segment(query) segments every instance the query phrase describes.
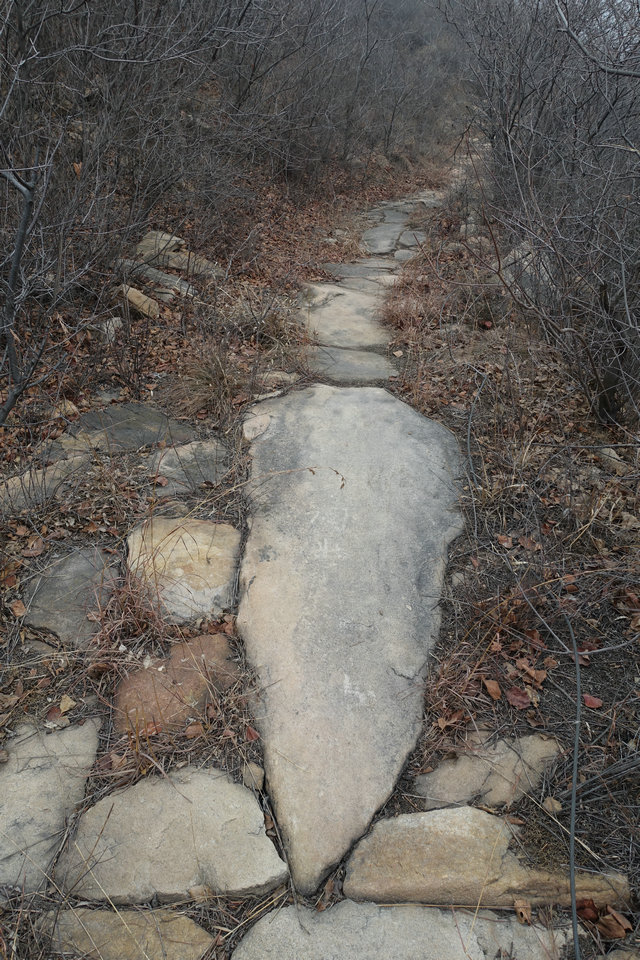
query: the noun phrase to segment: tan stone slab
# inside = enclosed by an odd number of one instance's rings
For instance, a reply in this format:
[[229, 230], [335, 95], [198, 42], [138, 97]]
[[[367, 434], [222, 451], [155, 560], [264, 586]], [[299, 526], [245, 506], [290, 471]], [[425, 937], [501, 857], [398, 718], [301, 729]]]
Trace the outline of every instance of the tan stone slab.
[[89, 909], [80, 907], [47, 913], [40, 924], [40, 931], [51, 936], [51, 947], [54, 953], [80, 955], [87, 960], [199, 960], [212, 944], [214, 938], [187, 916], [165, 909], [141, 911], [125, 910], [114, 911]]
[[193, 899], [202, 895], [203, 889], [211, 895], [247, 896], [265, 893], [286, 881], [288, 871], [265, 832], [264, 817], [253, 793], [245, 787], [232, 781], [221, 771], [212, 767], [201, 769], [186, 767], [170, 774], [150, 776], [130, 787], [109, 794], [82, 815], [75, 835], [59, 858], [55, 873], [56, 881], [67, 894], [94, 901], [121, 904], [145, 903], [155, 897], [163, 903]]
[[130, 307], [140, 314], [154, 319], [159, 316], [160, 309], [157, 302], [144, 294], [139, 290], [127, 284], [122, 284], [117, 288], [117, 292], [128, 302]]
[[230, 525], [183, 518], [163, 518], [157, 517], [136, 527], [128, 537], [129, 558], [128, 562], [131, 572], [140, 579], [163, 615], [171, 622], [182, 623], [198, 617], [218, 615], [232, 605], [241, 534]]
[[[524, 866], [509, 846], [516, 829], [500, 818], [470, 806], [418, 814], [402, 815], [394, 819], [378, 821], [368, 836], [357, 845], [348, 862], [344, 886], [344, 895], [355, 900], [370, 900], [380, 902], [411, 902], [491, 907], [512, 907], [515, 898], [523, 898], [535, 906], [550, 904], [571, 905], [569, 871], [555, 872]], [[627, 879], [619, 874], [598, 874], [579, 871], [576, 877], [577, 898], [593, 899], [597, 904], [626, 904], [630, 896]]]

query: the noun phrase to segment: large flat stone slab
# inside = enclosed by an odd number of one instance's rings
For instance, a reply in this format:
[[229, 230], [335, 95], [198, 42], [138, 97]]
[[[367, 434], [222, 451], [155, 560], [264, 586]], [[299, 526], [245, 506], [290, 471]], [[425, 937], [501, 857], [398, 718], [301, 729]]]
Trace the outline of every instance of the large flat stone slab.
[[168, 621], [175, 623], [187, 622], [198, 617], [218, 615], [233, 604], [237, 562], [239, 553], [240, 533], [230, 525], [190, 519], [156, 517], [137, 526], [128, 537], [128, 564], [131, 571], [142, 583], [150, 599]]
[[48, 630], [55, 634], [64, 642], [75, 647], [85, 647], [100, 627], [95, 615], [105, 606], [116, 580], [116, 573], [113, 563], [113, 557], [93, 547], [85, 547], [73, 551], [53, 560], [33, 578], [26, 590], [25, 603], [27, 610], [24, 620], [32, 626]]
[[122, 910], [118, 912], [80, 907], [47, 913], [40, 924], [40, 931], [51, 938], [51, 948], [57, 954], [70, 954], [90, 960], [199, 960], [213, 943], [213, 937], [186, 916], [166, 909], [144, 911]]
[[333, 347], [310, 347], [307, 356], [307, 360], [310, 371], [336, 383], [373, 383], [383, 381], [397, 374], [396, 367], [385, 357], [368, 351], [346, 350]]
[[66, 495], [72, 486], [85, 476], [87, 467], [90, 459], [89, 454], [78, 454], [67, 459], [48, 464], [41, 468], [32, 468], [20, 476], [14, 477], [0, 483], [0, 508], [10, 508], [15, 511], [19, 511], [32, 504], [39, 504], [53, 498], [59, 499]]
[[403, 230], [405, 220], [404, 216], [396, 218], [398, 219], [386, 220], [380, 224], [366, 230], [363, 234], [362, 239], [365, 246], [372, 254], [389, 254], [393, 252], [398, 245], [399, 237]]
[[378, 322], [375, 317], [381, 302], [378, 296], [358, 291], [348, 290], [337, 284], [312, 285], [308, 288], [311, 302], [307, 324], [307, 331], [319, 344], [344, 348], [366, 348], [386, 346], [392, 339], [391, 333]]
[[[344, 886], [345, 895], [355, 900], [371, 900], [379, 902], [413, 902], [493, 907], [512, 907], [516, 898], [525, 899], [533, 905], [558, 904], [565, 907], [571, 904], [569, 871], [549, 871], [539, 868], [530, 868], [520, 861], [510, 845], [517, 831], [507, 821], [475, 808], [463, 807], [418, 814], [409, 814], [377, 822], [368, 836], [357, 845], [348, 862]], [[618, 874], [597, 874], [578, 871], [576, 875], [576, 894], [578, 899], [593, 899], [596, 903], [625, 905], [630, 897], [627, 879]]]
[[149, 777], [132, 786], [106, 796], [80, 817], [76, 836], [63, 852], [56, 866], [56, 881], [66, 893], [88, 900], [121, 904], [145, 903], [155, 897], [161, 902], [170, 902], [202, 896], [203, 888], [211, 893], [242, 896], [264, 894], [286, 880], [288, 871], [265, 832], [263, 815], [252, 792], [245, 787], [230, 781], [224, 773], [214, 768], [199, 769], [187, 767], [170, 775]]
[[308, 894], [367, 827], [374, 812], [387, 799], [421, 728], [423, 675], [429, 651], [439, 629], [438, 605], [447, 543], [460, 529], [453, 478], [459, 470], [459, 455], [453, 435], [380, 389], [316, 386], [284, 398], [259, 404], [244, 429], [253, 438], [250, 495], [253, 516], [241, 571], [241, 600], [238, 621], [250, 661], [259, 673], [262, 691], [258, 722], [263, 736], [267, 779], [297, 888]]
[[321, 913], [298, 906], [290, 906], [258, 920], [233, 953], [233, 960], [494, 960], [499, 957], [512, 957], [521, 960], [549, 960], [562, 955], [562, 949], [571, 940], [568, 924], [557, 930], [519, 925], [514, 917], [498, 916], [487, 911], [481, 912], [480, 916], [462, 911], [445, 911], [414, 906], [383, 908], [370, 904], [356, 904], [346, 900]]
[[84, 796], [86, 780], [97, 751], [99, 720], [88, 720], [82, 726], [77, 725], [48, 734], [28, 724], [18, 726], [15, 737], [5, 744], [9, 760], [0, 766], [0, 886], [16, 887], [32, 894], [47, 885], [51, 862], [63, 838], [66, 819]]

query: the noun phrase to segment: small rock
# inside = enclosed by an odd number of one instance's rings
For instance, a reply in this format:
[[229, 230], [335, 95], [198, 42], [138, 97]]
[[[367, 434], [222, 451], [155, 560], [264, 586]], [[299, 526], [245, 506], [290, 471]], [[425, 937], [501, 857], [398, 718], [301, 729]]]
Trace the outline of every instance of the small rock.
[[455, 759], [441, 761], [433, 772], [418, 777], [415, 782], [415, 791], [425, 798], [425, 809], [429, 810], [456, 804], [464, 804], [477, 798], [486, 806], [512, 805], [539, 785], [547, 765], [558, 755], [560, 748], [555, 740], [536, 735], [527, 736], [520, 739], [503, 739], [489, 746], [486, 730], [482, 730], [469, 737], [465, 745], [466, 752]]
[[610, 447], [602, 447], [599, 452], [600, 459], [603, 465], [618, 476], [623, 476], [629, 471], [629, 467], [614, 448]]
[[516, 957], [520, 960], [546, 960], [562, 955], [563, 947], [571, 940], [568, 924], [557, 930], [520, 926], [513, 917], [506, 918], [483, 910], [479, 915], [461, 910], [440, 910], [414, 906], [380, 907], [370, 904], [358, 904], [345, 900], [320, 913], [299, 905], [285, 907], [261, 919], [250, 929], [232, 955], [234, 960], [365, 960], [491, 960], [497, 957]]
[[98, 742], [99, 720], [88, 720], [82, 725], [69, 726], [66, 730], [47, 734], [27, 724], [18, 727], [14, 738], [6, 743], [7, 759], [0, 768], [0, 884], [22, 889], [24, 893], [32, 893], [45, 886], [49, 877], [49, 866], [63, 837], [66, 819], [83, 798], [87, 776], [95, 758]]
[[247, 787], [258, 792], [262, 791], [265, 777], [263, 768], [254, 762], [246, 762], [243, 767], [242, 778], [243, 784]]
[[145, 669], [137, 670], [119, 684], [114, 705], [115, 727], [118, 732], [144, 730], [152, 723], [156, 730], [181, 730], [189, 718], [200, 715], [214, 691], [223, 692], [237, 681], [239, 674], [238, 666], [230, 660], [231, 650], [224, 634], [198, 636], [191, 641], [177, 644], [173, 647], [169, 658], [154, 660]]
[[153, 257], [158, 254], [178, 251], [187, 244], [185, 240], [175, 235], [164, 231], [157, 230], [153, 230], [148, 232], [136, 246], [136, 255], [142, 259], [148, 260], [149, 257]]
[[[494, 907], [511, 907], [515, 897], [528, 900], [533, 906], [548, 904], [571, 905], [568, 871], [553, 872], [524, 866], [508, 847], [515, 830], [500, 818], [470, 807], [436, 811], [426, 813], [401, 815], [394, 819], [378, 821], [369, 835], [358, 843], [348, 862], [344, 886], [345, 896], [357, 900], [371, 900], [381, 902], [412, 902]], [[597, 903], [625, 903], [629, 896], [628, 883], [622, 875], [579, 872], [575, 878], [578, 899], [592, 899]]]
[[562, 811], [562, 806], [561, 802], [554, 798], [549, 796], [543, 800], [542, 805], [543, 809], [552, 815], [556, 815]]
[[154, 319], [158, 317], [160, 311], [159, 304], [153, 299], [147, 296], [137, 289], [127, 284], [123, 284], [118, 287], [116, 292], [127, 301], [130, 307], [138, 313], [142, 315]]
[[51, 936], [51, 952], [80, 955], [88, 960], [199, 960], [212, 944], [213, 937], [186, 916], [167, 909], [142, 911], [122, 910], [118, 912], [77, 908], [46, 913], [40, 924], [40, 932]]
[[129, 569], [148, 588], [152, 601], [157, 603], [161, 612], [172, 622], [182, 623], [201, 616], [218, 615], [232, 605], [240, 539], [240, 533], [228, 524], [217, 524], [206, 521], [157, 517], [138, 526], [128, 537]]
[[17, 512], [34, 503], [40, 503], [53, 498], [59, 499], [67, 495], [72, 484], [85, 476], [89, 457], [87, 453], [78, 454], [76, 449], [69, 459], [60, 460], [40, 469], [31, 469], [23, 474], [0, 483], [0, 506], [10, 507]]
[[66, 419], [77, 417], [79, 415], [79, 411], [76, 405], [70, 400], [64, 397], [55, 407], [52, 412], [53, 416]]
[[124, 320], [119, 316], [110, 316], [98, 323], [97, 326], [98, 333], [103, 343], [110, 344], [116, 340], [119, 332], [124, 327]]
[[80, 817], [76, 839], [63, 851], [56, 868], [56, 881], [68, 894], [95, 901], [111, 901], [118, 904], [144, 903], [156, 896], [161, 903], [189, 899], [189, 890], [204, 885], [217, 894], [232, 896], [260, 895], [286, 881], [288, 871], [265, 832], [263, 815], [253, 794], [243, 786], [231, 782], [222, 771], [212, 768], [200, 769], [186, 768], [166, 776], [150, 776], [132, 786], [106, 796]]
[[167, 484], [159, 488], [163, 496], [177, 496], [190, 493], [206, 482], [215, 486], [229, 469], [229, 453], [224, 443], [216, 439], [204, 441], [196, 441], [176, 447], [166, 448], [155, 454], [151, 461], [150, 470], [151, 478], [161, 476], [168, 480]]
[[282, 371], [270, 371], [261, 375], [260, 378], [265, 386], [273, 386], [294, 384], [300, 380], [300, 376], [299, 374]]
[[112, 556], [92, 547], [84, 547], [54, 560], [34, 577], [26, 592], [26, 622], [32, 626], [49, 630], [66, 643], [74, 647], [85, 647], [99, 629], [95, 616], [106, 604], [116, 579]]

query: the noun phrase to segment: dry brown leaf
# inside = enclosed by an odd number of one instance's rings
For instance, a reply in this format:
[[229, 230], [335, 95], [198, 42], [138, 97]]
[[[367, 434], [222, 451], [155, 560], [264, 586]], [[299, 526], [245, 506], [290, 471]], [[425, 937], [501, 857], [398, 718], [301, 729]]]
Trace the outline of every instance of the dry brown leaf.
[[587, 694], [583, 694], [583, 701], [586, 706], [593, 709], [597, 709], [603, 706], [603, 702], [600, 698]]
[[502, 694], [501, 689], [499, 683], [495, 680], [483, 678], [483, 682], [488, 692], [492, 699], [496, 701], [500, 699]]
[[21, 617], [26, 614], [27, 610], [22, 600], [19, 599], [14, 601], [10, 605], [10, 609], [12, 613], [15, 617]]
[[61, 698], [59, 705], [60, 713], [64, 714], [76, 706], [76, 702], [72, 698], [65, 694]]
[[512, 687], [507, 690], [505, 695], [508, 702], [518, 710], [523, 710], [529, 708], [532, 702], [528, 693], [528, 692], [516, 687]]

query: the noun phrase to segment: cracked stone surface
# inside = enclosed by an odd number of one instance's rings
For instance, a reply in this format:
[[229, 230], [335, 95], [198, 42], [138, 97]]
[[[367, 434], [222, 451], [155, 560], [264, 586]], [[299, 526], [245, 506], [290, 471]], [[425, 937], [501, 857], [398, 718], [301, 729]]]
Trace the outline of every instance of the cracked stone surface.
[[117, 578], [112, 556], [93, 547], [84, 547], [52, 560], [46, 567], [33, 577], [25, 592], [26, 622], [32, 626], [48, 630], [73, 647], [85, 647], [99, 629], [96, 619], [97, 613], [107, 602]]
[[530, 960], [548, 960], [561, 955], [562, 948], [571, 940], [568, 924], [552, 932], [541, 927], [520, 925], [514, 917], [501, 917], [483, 910], [478, 917], [472, 912], [442, 910], [412, 906], [382, 908], [372, 904], [358, 904], [345, 900], [321, 913], [299, 906], [290, 906], [257, 921], [233, 953], [233, 960], [367, 960], [493, 960], [497, 957], [515, 957]]
[[108, 910], [96, 910], [81, 907], [45, 914], [40, 927], [41, 933], [50, 935], [52, 949], [57, 953], [80, 955], [87, 960], [199, 960], [213, 943], [213, 937], [188, 917], [167, 909], [141, 911], [123, 910], [116, 912]]
[[81, 816], [76, 835], [59, 858], [55, 873], [56, 881], [67, 894], [98, 902], [111, 901], [118, 904], [146, 903], [156, 896], [161, 903], [193, 898], [194, 890], [205, 888], [215, 894], [246, 896], [266, 893], [286, 880], [288, 871], [265, 832], [263, 815], [253, 793], [244, 786], [231, 782], [223, 772], [211, 767], [203, 769], [187, 767], [165, 776], [151, 776], [130, 787], [110, 793]]
[[162, 477], [169, 482], [157, 488], [156, 494], [169, 497], [190, 494], [204, 483], [214, 485], [220, 481], [229, 468], [230, 461], [229, 452], [225, 444], [221, 440], [213, 439], [205, 441], [196, 441], [175, 447], [166, 448], [157, 452], [151, 459], [149, 472], [153, 482], [156, 477]]
[[358, 382], [369, 383], [387, 380], [392, 376], [397, 375], [397, 370], [387, 358], [373, 352], [324, 347], [310, 347], [307, 356], [308, 367], [312, 372], [337, 383], [351, 383]]
[[309, 285], [308, 290], [311, 304], [307, 321], [307, 329], [310, 335], [322, 345], [344, 348], [363, 349], [373, 347], [385, 347], [392, 338], [390, 331], [384, 328], [375, 318], [380, 305], [380, 299], [376, 295], [346, 289], [338, 284]]
[[168, 518], [156, 517], [137, 526], [128, 537], [129, 569], [142, 583], [161, 613], [169, 622], [183, 623], [201, 616], [219, 615], [233, 604], [236, 571], [240, 542], [240, 533], [230, 525], [185, 518]]
[[[471, 807], [463, 807], [416, 814], [408, 814], [377, 822], [369, 835], [359, 842], [348, 860], [344, 886], [345, 896], [357, 900], [370, 900], [380, 902], [414, 902], [494, 907], [512, 907], [515, 898], [522, 898], [534, 905], [556, 903], [566, 907], [570, 905], [569, 870], [554, 872], [524, 865], [509, 846], [517, 830], [501, 818]], [[577, 899], [592, 899], [599, 904], [628, 902], [629, 890], [626, 879], [620, 875], [592, 874], [579, 870], [576, 876]]]
[[28, 724], [19, 725], [14, 738], [6, 742], [8, 761], [0, 766], [0, 884], [23, 889], [25, 893], [32, 893], [46, 886], [51, 862], [63, 838], [66, 820], [84, 796], [86, 779], [96, 755], [100, 722], [94, 719], [48, 734]]
[[241, 570], [241, 598], [237, 622], [250, 660], [259, 676], [263, 696], [256, 709], [265, 752], [266, 777], [297, 888], [309, 894], [366, 828], [374, 812], [387, 799], [421, 728], [422, 684], [428, 653], [439, 628], [438, 606], [447, 543], [460, 529], [453, 478], [459, 470], [459, 454], [453, 435], [380, 389], [317, 386], [257, 405], [245, 428], [253, 438], [250, 494], [253, 517]]

